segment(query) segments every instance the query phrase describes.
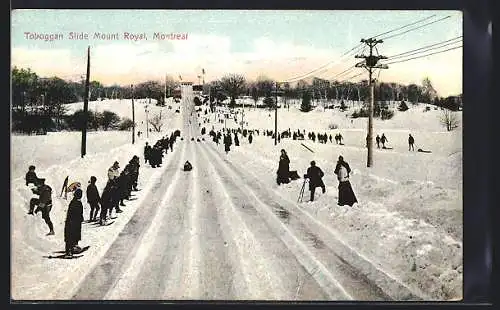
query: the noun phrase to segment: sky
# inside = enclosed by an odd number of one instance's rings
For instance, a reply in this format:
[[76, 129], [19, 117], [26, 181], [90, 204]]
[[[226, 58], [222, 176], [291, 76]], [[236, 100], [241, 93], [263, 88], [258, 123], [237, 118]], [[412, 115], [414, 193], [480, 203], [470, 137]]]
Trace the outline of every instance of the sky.
[[[265, 76], [274, 80], [287, 81], [323, 66], [314, 76], [326, 79], [349, 79], [354, 82], [369, 78], [366, 69], [358, 68], [336, 78], [338, 74], [360, 61], [351, 54], [341, 56], [360, 43], [360, 39], [381, 34], [432, 16], [427, 20], [385, 35], [389, 36], [449, 16], [443, 20], [392, 38], [388, 38], [375, 46], [379, 55], [390, 56], [454, 38], [462, 35], [462, 11], [319, 11], [289, 10], [284, 11], [240, 10], [16, 10], [12, 12], [11, 43], [12, 66], [29, 68], [41, 76], [56, 76], [70, 80], [80, 80], [86, 71], [87, 46], [91, 50], [91, 80], [97, 80], [105, 85], [138, 83], [148, 80], [163, 80], [166, 74], [178, 80], [197, 82], [204, 68], [206, 82], [217, 79], [228, 73], [242, 73], [249, 81]], [[374, 77], [383, 82], [414, 83], [420, 85], [423, 78], [428, 77], [440, 96], [455, 95], [462, 92], [462, 49], [458, 48], [447, 52], [404, 62], [389, 65], [389, 69], [377, 70]], [[71, 39], [71, 33], [89, 36], [82, 39]], [[441, 49], [462, 45], [458, 43]], [[156, 32], [164, 37], [155, 37]]]

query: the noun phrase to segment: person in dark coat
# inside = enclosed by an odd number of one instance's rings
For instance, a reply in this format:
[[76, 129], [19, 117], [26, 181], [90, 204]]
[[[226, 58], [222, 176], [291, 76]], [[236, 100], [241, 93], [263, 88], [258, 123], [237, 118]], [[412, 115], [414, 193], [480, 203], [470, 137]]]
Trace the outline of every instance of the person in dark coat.
[[145, 163], [147, 163], [150, 158], [151, 151], [151, 147], [148, 143], [147, 141], [144, 149], [144, 155]]
[[311, 161], [310, 165], [312, 165], [307, 169], [307, 173], [304, 176], [305, 179], [309, 178], [309, 189], [311, 193], [310, 197], [310, 201], [314, 201], [315, 188], [320, 187], [322, 188], [322, 192], [324, 193], [326, 192], [326, 188], [324, 183], [323, 182], [322, 178], [324, 175], [323, 171], [317, 166], [316, 165], [315, 161]]
[[379, 134], [378, 136], [377, 134], [376, 139], [377, 148], [380, 148], [380, 139], [381, 141]]
[[239, 140], [238, 135], [239, 134], [235, 133], [234, 142], [235, 142], [235, 146], [239, 146]]
[[387, 148], [385, 147], [385, 143], [389, 141], [388, 140], [383, 132], [380, 142], [382, 143], [382, 147], [383, 149]]
[[101, 206], [100, 221], [100, 225], [105, 225], [107, 221], [107, 214], [109, 211], [113, 206], [113, 191], [114, 181], [110, 180], [109, 180], [103, 190], [101, 198]]
[[249, 144], [252, 144], [253, 139], [252, 132], [250, 132], [249, 135], [248, 140]]
[[409, 136], [408, 141], [409, 147], [409, 151], [412, 150], [410, 151], [414, 151], [414, 139], [410, 133]]
[[35, 166], [31, 165], [30, 165], [28, 169], [28, 171], [25, 176], [26, 186], [28, 186], [31, 182], [31, 184], [36, 185], [38, 181], [38, 178], [35, 172]]
[[277, 184], [279, 185], [283, 183], [284, 184], [288, 184], [290, 181], [289, 175], [290, 177], [289, 167], [290, 161], [288, 156], [285, 150], [283, 149], [282, 148], [281, 153], [279, 160], [279, 166], [277, 172]]
[[97, 214], [100, 208], [99, 206], [101, 198], [100, 197], [98, 190], [96, 186], [96, 178], [95, 176], [91, 176], [89, 183], [87, 187], [86, 192], [87, 201], [90, 206], [90, 211], [89, 220], [90, 222], [95, 221], [96, 221]]
[[[39, 213], [37, 212], [42, 212], [42, 217], [46, 223], [49, 228], [47, 235], [54, 235], [54, 228], [50, 218], [50, 212], [52, 208], [52, 201], [51, 194], [52, 196], [52, 191], [51, 187], [45, 184], [45, 178], [40, 178], [37, 183], [37, 187], [31, 190], [34, 194], [39, 195], [39, 198], [32, 198], [30, 201], [30, 209], [28, 214], [33, 215]], [[33, 209], [37, 206], [36, 210]]]
[[230, 150], [230, 147], [232, 143], [231, 140], [230, 134], [225, 134], [224, 136], [224, 140], [223, 140], [225, 148], [226, 155]]
[[67, 212], [64, 231], [64, 240], [66, 245], [65, 250], [65, 255], [71, 257], [73, 254], [73, 249], [78, 243], [81, 239], [81, 227], [83, 220], [83, 206], [81, 201], [82, 195], [82, 190], [78, 188], [75, 190], [73, 198], [70, 203]]
[[338, 191], [339, 189], [338, 200], [338, 205], [340, 206], [347, 205], [351, 206], [355, 203], [357, 203], [357, 199], [352, 189], [351, 185], [349, 181], [349, 177], [351, 170], [347, 162], [345, 162], [342, 156], [339, 156], [334, 172], [337, 176], [339, 182]]

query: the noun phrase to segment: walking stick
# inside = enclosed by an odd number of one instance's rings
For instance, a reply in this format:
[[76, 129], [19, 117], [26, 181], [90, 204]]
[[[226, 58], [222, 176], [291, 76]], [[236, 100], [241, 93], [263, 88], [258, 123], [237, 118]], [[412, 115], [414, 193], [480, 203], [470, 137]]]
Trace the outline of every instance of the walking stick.
[[305, 186], [307, 179], [308, 178], [305, 178], [301, 189], [299, 193], [299, 196], [297, 202], [302, 202], [302, 200], [304, 192]]

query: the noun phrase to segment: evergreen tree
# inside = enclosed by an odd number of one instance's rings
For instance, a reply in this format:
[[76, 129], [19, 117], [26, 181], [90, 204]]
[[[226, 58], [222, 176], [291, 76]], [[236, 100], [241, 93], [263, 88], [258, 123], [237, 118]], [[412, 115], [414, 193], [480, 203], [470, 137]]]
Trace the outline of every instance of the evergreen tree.
[[406, 101], [401, 101], [401, 102], [398, 107], [398, 110], [401, 111], [407, 111], [409, 109], [406, 103], [404, 102]]
[[308, 91], [304, 91], [302, 97], [302, 101], [300, 109], [303, 112], [308, 112], [312, 110], [311, 101], [311, 96]]

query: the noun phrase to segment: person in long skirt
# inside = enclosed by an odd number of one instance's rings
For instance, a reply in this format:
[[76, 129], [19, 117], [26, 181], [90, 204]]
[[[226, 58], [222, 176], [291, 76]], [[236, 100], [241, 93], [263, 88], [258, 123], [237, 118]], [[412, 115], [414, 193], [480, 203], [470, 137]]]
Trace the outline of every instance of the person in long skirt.
[[73, 254], [73, 250], [78, 243], [81, 239], [81, 227], [83, 220], [83, 206], [81, 201], [82, 195], [82, 189], [75, 189], [74, 196], [70, 203], [68, 208], [67, 215], [65, 223], [64, 235], [65, 247], [65, 255], [71, 257]]
[[358, 202], [356, 197], [352, 189], [351, 185], [349, 181], [349, 177], [351, 170], [347, 162], [345, 162], [342, 156], [339, 156], [337, 164], [334, 172], [337, 176], [339, 182], [338, 191], [339, 189], [338, 200], [338, 206], [348, 205], [352, 207], [353, 204]]
[[283, 149], [282, 148], [281, 153], [279, 160], [279, 166], [277, 172], [277, 184], [279, 185], [283, 183], [284, 184], [288, 184], [290, 181], [290, 176], [289, 167], [290, 161], [288, 156], [285, 150]]

